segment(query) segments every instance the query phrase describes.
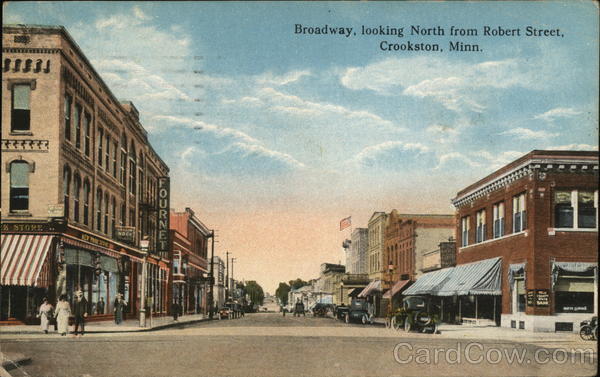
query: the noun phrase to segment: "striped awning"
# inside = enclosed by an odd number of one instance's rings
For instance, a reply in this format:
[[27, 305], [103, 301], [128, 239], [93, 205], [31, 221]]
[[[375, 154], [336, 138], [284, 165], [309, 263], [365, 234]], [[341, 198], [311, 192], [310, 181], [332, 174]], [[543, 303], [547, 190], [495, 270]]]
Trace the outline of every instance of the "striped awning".
[[369, 283], [358, 295], [358, 297], [366, 297], [373, 294], [377, 292], [381, 292], [381, 280], [374, 280]]
[[7, 285], [28, 286], [39, 287], [46, 287], [50, 286], [49, 271], [47, 260], [48, 252], [52, 243], [53, 235], [7, 234], [3, 234], [0, 236], [1, 242], [1, 262], [0, 285]]
[[386, 292], [382, 297], [385, 298], [390, 299], [395, 295], [401, 291], [404, 287], [406, 287], [410, 280], [400, 280], [393, 285], [391, 289]]
[[501, 295], [501, 273], [502, 269], [501, 262], [501, 257], [493, 258], [456, 266], [448, 280], [434, 293], [439, 296], [451, 296], [455, 295], [459, 296], [468, 295]]
[[455, 268], [451, 267], [423, 274], [417, 281], [404, 291], [404, 295], [414, 295], [435, 294], [439, 288], [446, 282], [452, 273]]

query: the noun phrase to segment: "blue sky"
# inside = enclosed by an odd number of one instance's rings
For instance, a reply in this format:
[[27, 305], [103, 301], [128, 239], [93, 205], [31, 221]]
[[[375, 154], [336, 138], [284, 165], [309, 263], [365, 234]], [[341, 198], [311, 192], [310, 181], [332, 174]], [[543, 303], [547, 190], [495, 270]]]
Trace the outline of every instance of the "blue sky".
[[[592, 1], [566, 2], [417, 2], [337, 3], [315, 2], [290, 3], [124, 2], [26, 2], [4, 3], [4, 23], [64, 25], [118, 98], [134, 101], [153, 145], [172, 170], [174, 206], [195, 208], [207, 224], [222, 231], [219, 251], [230, 250], [239, 257], [240, 275], [261, 281], [271, 290], [277, 281], [317, 276], [319, 263], [341, 259], [340, 242], [346, 235], [336, 230], [338, 220], [352, 214], [354, 227], [364, 226], [373, 211], [386, 211], [451, 213], [450, 198], [476, 179], [534, 149], [598, 149], [598, 10]], [[450, 36], [410, 36], [410, 25], [477, 28], [480, 36], [457, 39], [481, 45], [482, 52], [454, 53], [446, 50]], [[528, 26], [561, 30], [563, 37], [482, 37], [481, 30], [485, 26], [523, 29]], [[384, 52], [378, 48], [382, 40], [398, 43], [440, 43], [444, 53]], [[312, 27], [353, 27], [357, 36], [295, 35], [294, 24]], [[359, 36], [361, 25], [404, 27], [405, 36]], [[265, 278], [265, 259], [273, 262]]]

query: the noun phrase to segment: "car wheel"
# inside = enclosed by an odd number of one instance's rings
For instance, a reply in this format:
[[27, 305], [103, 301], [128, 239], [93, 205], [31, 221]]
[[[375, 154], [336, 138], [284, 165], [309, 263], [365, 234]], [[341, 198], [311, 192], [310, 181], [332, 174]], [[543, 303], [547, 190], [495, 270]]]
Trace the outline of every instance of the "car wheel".
[[366, 315], [364, 313], [362, 317], [361, 316], [361, 321], [363, 325], [366, 325], [368, 323], [368, 319]]
[[397, 331], [404, 327], [404, 323], [397, 317], [395, 317], [391, 320], [393, 320], [393, 328]]
[[412, 330], [412, 326], [410, 322], [407, 317], [407, 319], [405, 321], [404, 325], [404, 329], [406, 332], [410, 332]]
[[345, 315], [345, 323], [349, 324], [350, 322], [350, 317], [348, 313]]

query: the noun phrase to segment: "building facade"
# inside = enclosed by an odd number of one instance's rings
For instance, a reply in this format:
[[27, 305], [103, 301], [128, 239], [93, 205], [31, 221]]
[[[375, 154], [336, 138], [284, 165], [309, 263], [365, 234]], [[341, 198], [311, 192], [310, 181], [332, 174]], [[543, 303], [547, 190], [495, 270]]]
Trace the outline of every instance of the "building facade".
[[348, 255], [346, 262], [346, 268], [348, 273], [355, 274], [368, 274], [368, 229], [364, 228], [355, 228], [352, 232]]
[[598, 314], [598, 152], [543, 151], [535, 150], [460, 191], [452, 201], [457, 209], [458, 242], [457, 265], [497, 257], [501, 258], [501, 291], [500, 300], [502, 326], [535, 331], [578, 331], [580, 321]]
[[440, 242], [437, 249], [423, 253], [423, 261], [421, 269], [422, 274], [432, 271], [444, 268], [456, 266], [456, 241], [451, 237], [447, 242]]
[[225, 277], [225, 264], [223, 260], [218, 256], [214, 256], [213, 261], [214, 276], [213, 297], [213, 304], [215, 308], [220, 308], [224, 305], [226, 298], [226, 291], [225, 286], [226, 282]]
[[[152, 148], [133, 103], [118, 101], [64, 27], [5, 25], [3, 30], [2, 121], [2, 235], [1, 320], [30, 321], [44, 295], [54, 302], [64, 293], [72, 302], [75, 291], [81, 290], [88, 302], [92, 320], [111, 318], [114, 299], [120, 292], [128, 303], [126, 311], [135, 316], [140, 309], [142, 268], [147, 265], [147, 294], [155, 298], [151, 306], [155, 313], [165, 313], [167, 306], [166, 294], [170, 263], [168, 256], [168, 233], [159, 227], [160, 208], [169, 201], [169, 169]], [[142, 239], [149, 239], [148, 254], [139, 247]]]
[[384, 280], [384, 273], [387, 268], [387, 261], [384, 260], [384, 237], [388, 214], [384, 212], [374, 212], [368, 223], [368, 272], [370, 281], [377, 280]]
[[170, 211], [170, 225], [172, 230], [181, 235], [188, 241], [188, 247], [178, 247], [174, 244], [172, 250], [172, 302], [178, 302], [183, 314], [206, 314], [208, 310], [206, 296], [208, 289], [209, 280], [207, 275], [208, 271], [208, 243], [212, 233], [198, 218], [193, 210], [187, 207], [183, 212]]

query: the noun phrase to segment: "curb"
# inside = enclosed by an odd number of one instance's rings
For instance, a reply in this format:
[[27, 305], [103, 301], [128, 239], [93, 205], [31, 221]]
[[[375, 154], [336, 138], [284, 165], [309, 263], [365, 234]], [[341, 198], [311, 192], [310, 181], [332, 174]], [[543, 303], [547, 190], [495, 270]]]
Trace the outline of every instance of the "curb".
[[[105, 330], [107, 331], [97, 330], [85, 331], [86, 334], [118, 333], [127, 333], [148, 332], [160, 330], [167, 328], [174, 327], [183, 327], [189, 324], [194, 324], [206, 321], [212, 321], [208, 318], [204, 318], [196, 320], [185, 321], [187, 322], [170, 323], [162, 325], [155, 326], [151, 328], [140, 328], [128, 330]], [[20, 335], [41, 334], [40, 331], [27, 331], [0, 331], [0, 335]]]

